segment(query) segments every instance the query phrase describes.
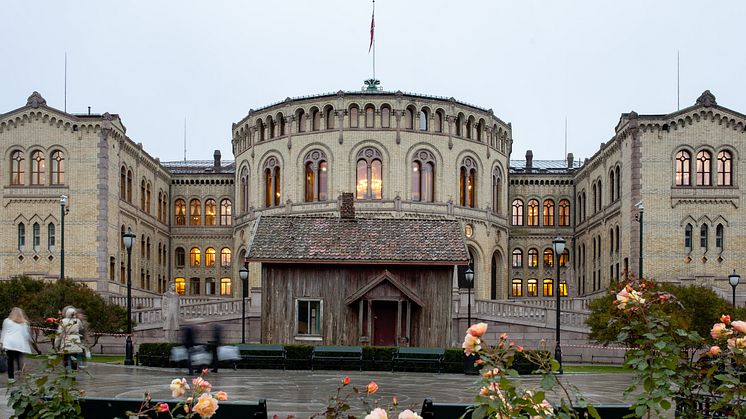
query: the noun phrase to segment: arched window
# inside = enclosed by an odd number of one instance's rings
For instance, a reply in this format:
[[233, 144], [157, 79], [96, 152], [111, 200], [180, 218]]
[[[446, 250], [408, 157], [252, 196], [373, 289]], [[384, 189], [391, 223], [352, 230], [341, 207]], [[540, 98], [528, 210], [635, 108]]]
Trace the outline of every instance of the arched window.
[[419, 130], [423, 131], [427, 131], [428, 129], [428, 113], [424, 110], [420, 110], [419, 115]]
[[146, 181], [144, 178], [141, 180], [140, 201], [140, 210], [144, 212], [146, 208]]
[[597, 189], [595, 181], [592, 185], [593, 203], [593, 212], [594, 214], [597, 210], [598, 205], [597, 196]]
[[366, 147], [359, 152], [357, 156], [356, 185], [356, 199], [363, 200], [369, 200], [371, 199], [378, 200], [382, 199], [382, 157], [380, 151], [371, 147]]
[[326, 201], [328, 197], [328, 167], [327, 158], [324, 152], [320, 150], [312, 150], [304, 157], [305, 167], [305, 202], [322, 201]]
[[223, 295], [231, 295], [232, 293], [231, 279], [229, 278], [225, 277], [220, 279], [220, 294]]
[[176, 277], [174, 283], [175, 281], [175, 291], [180, 295], [185, 295], [185, 278], [181, 277]]
[[543, 226], [554, 226], [554, 219], [555, 205], [553, 200], [548, 199], [543, 202]]
[[526, 296], [533, 297], [539, 296], [538, 295], [538, 283], [537, 279], [528, 279], [527, 282], [527, 289]]
[[443, 124], [444, 118], [443, 113], [440, 109], [439, 110], [435, 112], [435, 114], [433, 122], [434, 127], [433, 127], [435, 132], [443, 132]]
[[265, 125], [263, 121], [261, 120], [257, 120], [256, 127], [257, 132], [258, 136], [258, 141], [264, 141], [265, 139]]
[[175, 250], [175, 263], [176, 267], [184, 267], [185, 265], [185, 252], [184, 248], [178, 246]]
[[375, 108], [371, 105], [367, 105], [365, 108], [365, 127], [368, 128], [374, 128], [375, 126]]
[[568, 199], [564, 199], [560, 200], [559, 204], [558, 225], [561, 226], [570, 226], [570, 203]]
[[477, 165], [473, 158], [467, 156], [462, 161], [460, 169], [460, 205], [465, 207], [476, 208], [476, 203], [475, 197], [476, 193], [476, 185]]
[[512, 278], [511, 295], [514, 297], [518, 297], [522, 296], [522, 280], [518, 278], [514, 278], [513, 280]]
[[222, 248], [221, 251], [221, 267], [230, 267], [231, 265], [231, 258], [232, 254], [230, 249], [228, 248]]
[[484, 120], [480, 119], [478, 123], [476, 125], [476, 139], [478, 142], [482, 142], [482, 135], [484, 131]]
[[353, 105], [349, 110], [349, 127], [352, 128], [358, 128], [358, 113], [359, 113], [358, 109], [356, 105]]
[[279, 136], [283, 136], [286, 134], [285, 131], [285, 125], [286, 121], [283, 114], [279, 112], [276, 118], [276, 122], [279, 128]]
[[269, 138], [271, 139], [275, 137], [276, 135], [276, 125], [274, 120], [272, 116], [268, 116], [267, 118], [267, 122], [269, 133]]
[[34, 223], [32, 227], [32, 247], [35, 252], [38, 252], [40, 248], [40, 240], [41, 236], [40, 227], [39, 223]]
[[617, 165], [615, 169], [616, 189], [616, 193], [615, 195], [617, 200], [619, 200], [621, 196], [621, 170], [619, 165]]
[[296, 111], [297, 131], [300, 133], [305, 132], [305, 127], [306, 117], [305, 113], [303, 109], [299, 109]]
[[566, 247], [563, 252], [560, 255], [559, 264], [560, 262], [560, 267], [566, 267], [569, 261], [569, 251]]
[[192, 199], [190, 202], [190, 218], [189, 225], [201, 225], [201, 203], [199, 199]]
[[205, 202], [205, 226], [213, 226], [217, 224], [217, 207], [216, 203], [214, 199], [207, 199]]
[[539, 226], [539, 202], [535, 199], [530, 199], [527, 204], [527, 226]]
[[265, 196], [265, 207], [279, 206], [281, 201], [281, 170], [279, 162], [275, 157], [271, 157], [265, 162], [263, 170], [264, 174]]
[[543, 296], [545, 297], [549, 297], [553, 296], [553, 280], [548, 278], [543, 280]]
[[717, 182], [718, 186], [732, 186], [732, 159], [730, 151], [720, 151], [718, 154], [718, 180]]
[[182, 199], [177, 199], [175, 202], [174, 208], [175, 224], [178, 225], [186, 225], [186, 202]]
[[384, 128], [390, 128], [391, 126], [390, 120], [391, 118], [391, 108], [386, 105], [385, 105], [381, 107], [381, 127]]
[[616, 225], [615, 230], [615, 238], [616, 242], [615, 247], [617, 253], [621, 252], [620, 251], [620, 232], [619, 227], [620, 226]]
[[126, 178], [127, 180], [126, 167], [122, 165], [120, 172], [120, 199], [122, 200], [126, 200]]
[[127, 175], [127, 202], [132, 203], [132, 199], [133, 181], [133, 175], [131, 170], [128, 170]]
[[199, 267], [201, 264], [201, 253], [199, 249], [200, 248], [194, 247], [190, 249], [190, 266], [195, 267]]
[[703, 150], [697, 153], [697, 186], [711, 186], [711, 154], [707, 151]]
[[34, 151], [31, 155], [31, 185], [44, 185], [46, 182], [46, 168], [45, 157], [44, 152], [40, 151]]
[[494, 167], [492, 175], [492, 209], [494, 213], [500, 214], [502, 209], [500, 204], [501, 200], [502, 184], [501, 186], [502, 176], [501, 170], [497, 167]]
[[415, 153], [414, 158], [411, 164], [412, 172], [411, 171], [412, 179], [412, 201], [433, 202], [434, 196], [435, 159], [432, 153], [426, 150], [421, 150]]
[[230, 199], [225, 199], [221, 200], [220, 209], [220, 225], [224, 226], [228, 226], [232, 225], [232, 204]]
[[411, 130], [415, 129], [414, 128], [414, 111], [412, 107], [407, 107], [404, 111], [404, 129]]
[[603, 209], [602, 190], [603, 190], [601, 181], [599, 178], [598, 183], [597, 189], [598, 197], [598, 206], [597, 211], [601, 211]]
[[162, 193], [159, 189], [158, 196], [158, 204], [156, 216], [159, 221], [162, 221], [161, 217], [162, 211], [162, 203], [163, 205], [162, 198]]
[[48, 230], [47, 234], [48, 238], [48, 249], [49, 251], [53, 251], [55, 247], [56, 233], [56, 229], [54, 224], [50, 222], [48, 225]]
[[612, 255], [613, 255], [614, 251], [614, 246], [615, 242], [614, 237], [614, 230], [612, 226], [609, 230], [609, 250], [610, 250], [609, 254]]
[[241, 212], [242, 214], [247, 212], [249, 208], [249, 171], [247, 167], [243, 167], [241, 171], [240, 180], [240, 192]]
[[151, 213], [151, 183], [147, 181], [146, 185], [145, 202], [145, 212], [149, 214]]
[[523, 253], [521, 249], [515, 248], [512, 252], [512, 267], [515, 268], [521, 268], [523, 265]]
[[321, 128], [321, 115], [320, 111], [316, 107], [312, 108], [310, 112], [312, 125], [312, 131], [319, 131]]
[[616, 198], [615, 197], [615, 176], [614, 169], [612, 169], [609, 173], [609, 190], [610, 202], [614, 202]]
[[458, 136], [462, 136], [462, 129], [464, 121], [464, 117], [461, 113], [456, 117], [455, 124], [455, 135]]
[[334, 110], [332, 106], [331, 105], [327, 105], [324, 109], [324, 118], [326, 126], [326, 129], [334, 129], [335, 123], [334, 118], [335, 120]]
[[164, 223], [166, 223], [168, 218], [167, 213], [168, 215], [168, 197], [166, 193], [164, 191], [162, 198], [163, 202], [162, 209], [162, 213], [161, 217]]
[[716, 247], [719, 252], [722, 252], [724, 248], [724, 228], [722, 224], [718, 224], [716, 228]]
[[708, 225], [704, 223], [701, 227], [700, 232], [700, 246], [706, 253], [708, 246]]
[[524, 204], [522, 200], [518, 199], [514, 199], [512, 203], [512, 225], [517, 226], [523, 226], [523, 220]]
[[23, 151], [14, 151], [11, 155], [11, 185], [21, 185], [25, 184], [24, 175], [25, 158]]
[[474, 118], [472, 117], [467, 118], [465, 134], [467, 139], [472, 139], [472, 134], [474, 123]]
[[17, 240], [18, 250], [20, 251], [24, 251], [25, 249], [25, 224], [21, 222], [21, 223], [18, 224], [17, 231]]
[[678, 186], [690, 186], [691, 155], [688, 151], [682, 150], [676, 154], [676, 171], [675, 184]]
[[549, 248], [546, 248], [543, 252], [543, 258], [544, 266], [547, 267], [553, 267], [554, 265], [554, 253], [553, 249]]
[[534, 268], [538, 267], [538, 250], [535, 248], [530, 248], [528, 252], [528, 267], [530, 268]]
[[560, 296], [565, 297], [569, 296], [568, 295], [568, 292], [567, 283], [565, 280], [560, 280], [559, 288]]
[[216, 251], [213, 247], [208, 247], [205, 252], [205, 265], [206, 267], [210, 267], [214, 265], [215, 263]]
[[51, 184], [56, 185], [60, 185], [64, 184], [65, 164], [64, 154], [60, 150], [52, 152], [50, 161], [51, 165]]

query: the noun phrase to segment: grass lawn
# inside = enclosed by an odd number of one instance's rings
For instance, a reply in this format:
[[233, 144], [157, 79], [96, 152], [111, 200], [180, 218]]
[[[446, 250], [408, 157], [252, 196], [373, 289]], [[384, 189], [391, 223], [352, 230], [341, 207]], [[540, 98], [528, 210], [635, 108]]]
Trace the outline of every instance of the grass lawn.
[[564, 371], [568, 373], [631, 373], [631, 370], [618, 365], [596, 365], [587, 364], [583, 365], [564, 365]]
[[[101, 355], [93, 354], [91, 359], [87, 360], [91, 362], [114, 364], [124, 364], [124, 355]], [[28, 356], [33, 359], [40, 359], [49, 355], [39, 355], [33, 354]]]

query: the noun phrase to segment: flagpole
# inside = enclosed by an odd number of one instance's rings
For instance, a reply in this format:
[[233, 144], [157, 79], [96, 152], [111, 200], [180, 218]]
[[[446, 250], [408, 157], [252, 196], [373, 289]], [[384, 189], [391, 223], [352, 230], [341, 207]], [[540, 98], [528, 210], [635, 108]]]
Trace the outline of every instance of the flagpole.
[[[376, 51], [375, 32], [373, 32], [372, 38], [373, 37], [372, 43], [373, 41], [373, 80], [377, 79], [376, 78], [375, 71], [375, 57]], [[373, 14], [372, 21], [374, 24], [375, 6], [375, 0], [373, 0]], [[372, 30], [374, 31], [374, 28]]]

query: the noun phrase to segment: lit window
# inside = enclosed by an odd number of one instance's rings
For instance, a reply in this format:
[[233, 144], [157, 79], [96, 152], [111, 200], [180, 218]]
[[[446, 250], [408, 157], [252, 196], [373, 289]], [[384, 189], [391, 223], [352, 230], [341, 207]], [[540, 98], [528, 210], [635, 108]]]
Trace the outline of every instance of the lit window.
[[210, 267], [214, 265], [215, 261], [216, 254], [216, 250], [214, 248], [210, 247], [206, 249], [205, 254], [205, 266]]
[[231, 250], [228, 248], [222, 248], [221, 251], [221, 266], [224, 267], [229, 267], [231, 264]]
[[528, 267], [533, 268], [537, 267], [538, 265], [538, 250], [534, 248], [528, 250]]
[[550, 199], [546, 199], [543, 204], [543, 220], [544, 226], [554, 226], [554, 214], [555, 208], [554, 201]]
[[190, 202], [190, 222], [189, 220], [190, 225], [201, 225], [201, 203], [199, 199], [192, 199]]
[[731, 161], [732, 163], [731, 153], [727, 151], [722, 151], [718, 153], [718, 186], [732, 186], [732, 172]]
[[462, 162], [460, 169], [460, 205], [465, 207], [476, 208], [476, 203], [475, 199], [476, 191], [476, 183], [477, 163], [470, 157], [465, 157]]
[[323, 201], [327, 200], [328, 192], [327, 194], [328, 187], [327, 182], [329, 169], [326, 156], [324, 152], [320, 150], [312, 150], [304, 157], [305, 167], [305, 202]]
[[515, 199], [512, 204], [512, 224], [515, 226], [523, 226], [523, 210], [524, 206], [523, 202], [519, 199]]
[[231, 295], [232, 293], [232, 283], [230, 278], [221, 278], [220, 283], [220, 294], [223, 295]]
[[512, 280], [511, 289], [511, 295], [514, 297], [518, 297], [522, 296], [522, 280], [517, 278], [516, 278]]
[[360, 151], [358, 154], [356, 177], [356, 199], [363, 200], [369, 200], [371, 199], [378, 200], [382, 199], [382, 167], [381, 154], [376, 148], [368, 147]]
[[559, 226], [570, 226], [570, 204], [569, 200], [564, 199], [559, 202], [559, 213], [558, 222]]
[[522, 265], [523, 253], [521, 249], [514, 249], [512, 253], [512, 267], [514, 268], [518, 268], [522, 267]]
[[527, 290], [526, 295], [530, 297], [534, 297], [538, 296], [538, 283], [537, 279], [528, 279], [527, 282]]
[[175, 290], [178, 294], [183, 295], [185, 294], [185, 278], [181, 277], [177, 277], [176, 279], [175, 277]]
[[414, 154], [416, 156], [411, 165], [412, 186], [412, 201], [433, 202], [434, 196], [434, 174], [435, 158], [429, 151], [421, 150]]
[[553, 280], [551, 279], [544, 279], [543, 282], [543, 296], [545, 297], [549, 297], [553, 296]]
[[569, 261], [569, 251], [566, 247], [560, 256], [560, 261], [559, 259], [560, 265], [560, 267], [566, 267]]
[[224, 226], [228, 226], [232, 225], [232, 202], [228, 199], [222, 199], [220, 206], [220, 224]]
[[216, 203], [214, 199], [209, 199], [205, 201], [205, 226], [212, 226], [216, 225], [217, 221], [217, 210]]
[[201, 265], [201, 253], [199, 249], [200, 248], [195, 247], [191, 249], [190, 254], [190, 266], [197, 267]]
[[527, 208], [527, 226], [539, 226], [539, 204], [537, 200], [533, 199], [528, 201]]
[[296, 300], [296, 310], [297, 314], [296, 321], [296, 333], [299, 335], [321, 335], [322, 313], [322, 301], [318, 300]]
[[543, 256], [544, 266], [547, 267], [553, 267], [554, 253], [553, 249], [549, 248], [548, 248], [543, 251]]
[[568, 296], [568, 292], [567, 283], [565, 280], [560, 280], [559, 288], [560, 294], [560, 296], [566, 297]]
[[467, 238], [471, 238], [473, 235], [473, 226], [470, 224], [466, 224], [465, 227], [465, 235]]
[[275, 157], [270, 157], [264, 164], [265, 197], [265, 207], [279, 206], [281, 201], [281, 169], [278, 161]]

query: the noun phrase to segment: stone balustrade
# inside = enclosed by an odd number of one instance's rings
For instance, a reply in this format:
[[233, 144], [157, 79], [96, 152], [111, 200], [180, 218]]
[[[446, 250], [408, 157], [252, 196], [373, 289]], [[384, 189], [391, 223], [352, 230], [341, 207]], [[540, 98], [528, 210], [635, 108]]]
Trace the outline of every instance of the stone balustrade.
[[[567, 298], [563, 297], [560, 302], [560, 306], [563, 311], [589, 311], [589, 298]], [[556, 306], [556, 299], [548, 297], [543, 299], [531, 298], [519, 299], [513, 300], [515, 302], [534, 306], [538, 306], [550, 309], [554, 309]]]
[[[242, 306], [241, 299], [213, 299], [206, 301], [183, 303], [184, 300], [190, 301], [192, 299], [185, 298], [179, 308], [179, 318], [183, 320], [190, 320], [211, 317], [220, 317], [225, 316], [240, 315], [242, 311]], [[133, 311], [132, 316], [134, 321], [140, 326], [152, 326], [162, 323], [162, 312], [160, 307], [156, 308], [142, 309]], [[246, 304], [247, 314], [251, 306], [251, 300], [247, 298]]]
[[[132, 304], [133, 310], [151, 308], [161, 308], [161, 297], [152, 297], [132, 296]], [[186, 305], [208, 303], [218, 301], [230, 301], [230, 298], [222, 297], [192, 296], [180, 296], [180, 305]], [[110, 296], [109, 301], [113, 304], [126, 308], [127, 302], [126, 296]]]
[[[475, 303], [474, 317], [499, 322], [507, 322], [531, 326], [554, 329], [556, 324], [556, 315], [554, 307], [543, 307], [537, 304], [529, 304], [512, 302], [485, 300], [477, 300]], [[563, 330], [569, 330], [587, 333], [591, 330], [585, 323], [589, 315], [588, 311], [566, 310], [561, 310], [561, 314], [560, 325]]]

